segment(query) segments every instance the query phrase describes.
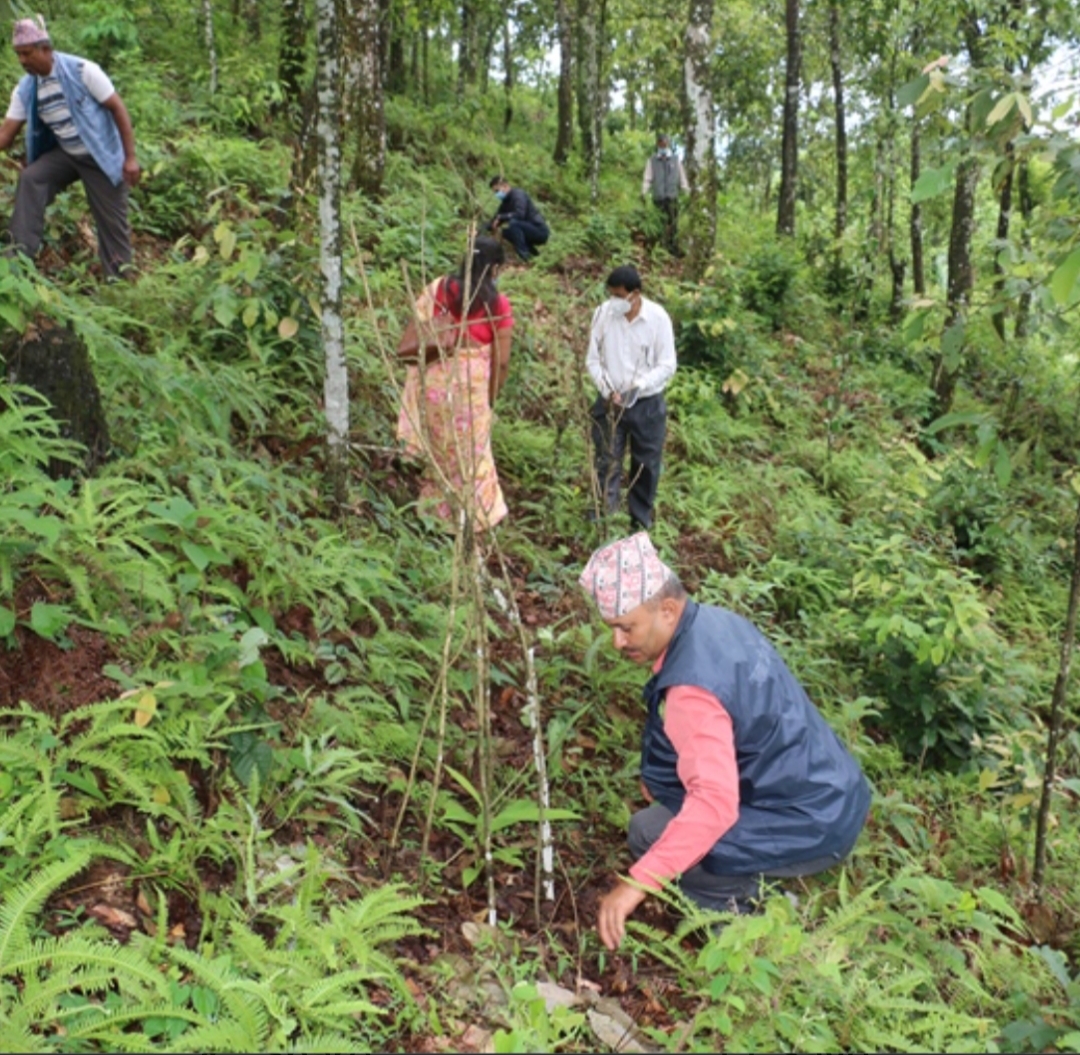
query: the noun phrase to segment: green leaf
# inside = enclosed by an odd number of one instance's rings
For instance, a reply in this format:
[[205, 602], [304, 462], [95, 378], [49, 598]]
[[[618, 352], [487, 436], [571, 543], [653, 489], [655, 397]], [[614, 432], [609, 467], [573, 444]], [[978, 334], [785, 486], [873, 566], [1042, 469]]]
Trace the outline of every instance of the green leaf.
[[210, 557], [202, 546], [188, 540], [181, 541], [181, 549], [198, 571], [203, 572], [210, 562]]
[[262, 784], [269, 778], [273, 763], [273, 749], [267, 741], [251, 731], [243, 731], [232, 734], [227, 738], [230, 744], [230, 764], [237, 779], [249, 786], [253, 775], [257, 770]]
[[240, 639], [239, 648], [239, 665], [241, 669], [257, 662], [259, 658], [259, 649], [268, 643], [269, 638], [265, 630], [257, 626], [248, 629]]
[[0, 637], [5, 637], [13, 632], [16, 622], [16, 617], [14, 612], [4, 606], [0, 605]]
[[960, 426], [979, 425], [985, 422], [987, 416], [978, 412], [955, 412], [944, 415], [928, 425], [924, 431], [928, 435], [933, 435], [944, 430]]
[[[540, 818], [540, 812], [539, 805], [534, 800], [514, 800], [491, 819], [492, 831], [498, 831], [516, 823], [537, 822]], [[581, 817], [572, 811], [565, 809], [548, 809], [544, 811], [544, 818], [551, 821], [560, 820], [577, 820]]]
[[448, 799], [444, 805], [442, 819], [445, 821], [457, 822], [466, 824], [473, 828], [478, 822], [478, 818], [463, 807], [456, 800]]
[[1006, 444], [999, 442], [994, 468], [995, 477], [1000, 487], [1005, 488], [1010, 482], [1012, 475], [1012, 464]]
[[946, 329], [942, 335], [940, 345], [943, 360], [946, 367], [951, 371], [955, 371], [959, 366], [963, 351], [965, 332], [965, 324], [963, 320], [959, 319]]
[[902, 109], [917, 103], [930, 84], [930, 78], [928, 74], [922, 74], [902, 87], [897, 91], [896, 99], [898, 107]]
[[41, 602], [35, 602], [31, 609], [30, 624], [31, 629], [40, 636], [53, 641], [57, 635], [63, 632], [71, 621], [71, 614], [65, 606], [48, 604]]
[[991, 110], [987, 117], [986, 123], [988, 127], [995, 125], [1011, 112], [1015, 103], [1017, 102], [1017, 97], [1016, 93], [1006, 93], [998, 101]]
[[1053, 274], [1050, 281], [1050, 289], [1057, 304], [1063, 307], [1067, 306], [1075, 300], [1077, 279], [1080, 274], [1080, 246], [1072, 251], [1068, 257], [1058, 267]]
[[237, 237], [235, 232], [227, 221], [221, 221], [214, 230], [214, 239], [218, 243], [222, 259], [229, 260], [232, 256], [235, 250], [237, 242]]
[[922, 172], [911, 191], [910, 197], [911, 203], [918, 203], [941, 195], [951, 188], [957, 164], [955, 161], [937, 169], [927, 169]]

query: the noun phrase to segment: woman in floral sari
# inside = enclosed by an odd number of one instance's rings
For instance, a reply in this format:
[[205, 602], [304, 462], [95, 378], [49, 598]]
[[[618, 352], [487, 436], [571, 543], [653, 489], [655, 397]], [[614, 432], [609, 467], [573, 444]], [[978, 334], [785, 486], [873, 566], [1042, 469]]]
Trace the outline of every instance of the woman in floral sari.
[[418, 298], [414, 310], [420, 324], [445, 316], [466, 326], [456, 349], [428, 363], [408, 367], [398, 424], [398, 438], [404, 443], [406, 455], [424, 460], [425, 470], [421, 486], [420, 509], [455, 527], [459, 510], [469, 510], [476, 531], [496, 525], [508, 512], [491, 451], [492, 405], [507, 375], [513, 319], [510, 301], [496, 289], [496, 271], [503, 261], [502, 243], [490, 238], [478, 237], [457, 272], [432, 282]]

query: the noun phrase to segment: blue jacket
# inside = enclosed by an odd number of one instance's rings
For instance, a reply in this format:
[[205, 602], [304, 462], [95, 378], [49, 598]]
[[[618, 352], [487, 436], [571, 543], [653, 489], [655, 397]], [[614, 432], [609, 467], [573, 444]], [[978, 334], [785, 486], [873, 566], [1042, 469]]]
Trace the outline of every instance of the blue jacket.
[[[82, 67], [86, 60], [66, 53], [53, 52], [54, 70], [70, 110], [79, 135], [94, 160], [115, 186], [123, 181], [124, 148], [112, 113], [89, 94], [82, 81]], [[28, 73], [20, 79], [17, 88], [18, 95], [27, 113], [27, 162], [32, 163], [43, 154], [59, 146], [50, 128], [39, 118], [37, 110], [37, 77]]]
[[648, 709], [642, 747], [642, 778], [655, 799], [677, 814], [687, 793], [676, 772], [677, 752], [664, 732], [661, 708], [667, 688], [680, 685], [697, 686], [715, 695], [731, 717], [739, 777], [739, 818], [701, 862], [706, 870], [718, 875], [751, 875], [831, 856], [840, 861], [850, 851], [867, 817], [871, 792], [861, 770], [765, 637], [748, 621], [728, 610], [689, 602], [670, 642], [661, 670], [645, 685], [644, 694]]

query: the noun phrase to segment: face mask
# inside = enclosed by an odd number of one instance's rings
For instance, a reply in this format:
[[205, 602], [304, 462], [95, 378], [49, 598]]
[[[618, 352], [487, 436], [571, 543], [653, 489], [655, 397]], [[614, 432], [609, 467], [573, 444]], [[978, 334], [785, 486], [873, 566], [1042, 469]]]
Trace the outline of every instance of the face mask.
[[671, 156], [671, 150], [668, 148], [662, 148], [658, 150], [658, 155], [662, 158], [667, 158]]
[[506, 197], [508, 192], [499, 190], [494, 192], [496, 197], [501, 203]]
[[620, 316], [626, 316], [630, 311], [632, 307], [631, 302], [627, 299], [612, 297], [608, 300], [609, 310], [613, 315]]

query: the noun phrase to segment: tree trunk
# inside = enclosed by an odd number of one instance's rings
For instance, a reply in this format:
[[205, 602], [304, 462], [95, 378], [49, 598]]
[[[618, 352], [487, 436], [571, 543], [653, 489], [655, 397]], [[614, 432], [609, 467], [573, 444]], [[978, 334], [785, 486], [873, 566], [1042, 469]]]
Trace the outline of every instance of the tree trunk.
[[700, 279], [712, 259], [716, 235], [716, 197], [715, 107], [711, 87], [711, 41], [714, 0], [690, 0], [685, 41], [684, 82], [687, 105], [687, 175], [690, 186], [687, 263], [687, 275], [693, 281]]
[[993, 257], [994, 285], [994, 307], [991, 318], [995, 330], [999, 338], [1004, 341], [1006, 337], [1006, 322], [1007, 310], [1004, 292], [1005, 288], [1005, 270], [999, 259], [1000, 254], [1006, 250], [1010, 229], [1014, 173], [1014, 144], [1010, 141], [1006, 146], [1006, 156], [1009, 167], [1001, 188], [996, 233], [996, 241]]
[[278, 68], [278, 77], [286, 104], [291, 109], [299, 109], [297, 102], [301, 98], [305, 63], [305, 51], [307, 27], [304, 0], [282, 0]]
[[426, 106], [430, 103], [430, 30], [426, 18], [426, 8], [421, 4], [421, 62], [422, 66], [421, 87], [422, 100]]
[[1042, 901], [1046, 859], [1046, 842], [1051, 799], [1056, 772], [1057, 752], [1066, 700], [1075, 636], [1078, 608], [1080, 604], [1080, 505], [1078, 505], [1074, 529], [1073, 565], [1065, 626], [1061, 643], [1058, 671], [1052, 695], [1042, 787], [1036, 822], [1032, 884], [1038, 901]]
[[461, 0], [458, 75], [457, 89], [459, 98], [464, 96], [466, 87], [475, 87], [477, 82], [478, 21], [477, 0]]
[[[956, 176], [948, 258], [947, 313], [945, 332], [964, 325], [974, 277], [971, 247], [975, 221], [975, 195], [980, 172], [978, 161], [968, 154], [960, 163]], [[947, 354], [943, 348], [935, 357], [931, 380], [934, 398], [930, 421], [947, 413], [951, 409], [962, 356], [963, 340], [961, 335], [959, 346]]]
[[[925, 294], [925, 276], [922, 231], [922, 212], [920, 203], [911, 204], [909, 226], [912, 267], [913, 289], [916, 295], [921, 296]], [[914, 188], [921, 171], [921, 155], [920, 126], [917, 119], [912, 125], [910, 151], [910, 185]]]
[[572, 75], [573, 35], [568, 0], [557, 0], [556, 8], [557, 28], [560, 57], [560, 67], [557, 100], [557, 136], [553, 157], [556, 164], [564, 165], [568, 159], [572, 144], [573, 130], [573, 79]]
[[829, 9], [829, 45], [834, 97], [836, 186], [834, 232], [836, 243], [836, 259], [838, 269], [843, 254], [840, 245], [846, 230], [847, 208], [847, 140], [841, 50], [839, 6], [832, 2]]
[[504, 77], [504, 113], [503, 126], [504, 132], [508, 130], [513, 119], [514, 62], [513, 57], [511, 20], [508, 13], [503, 22], [503, 55]]
[[787, 48], [785, 75], [785, 91], [783, 105], [783, 122], [781, 184], [778, 201], [777, 224], [777, 234], [794, 237], [798, 166], [798, 118], [801, 88], [801, 45], [799, 0], [785, 0], [785, 13]]
[[321, 284], [320, 288], [321, 330], [325, 361], [324, 403], [328, 429], [327, 484], [339, 511], [347, 502], [347, 468], [349, 421], [348, 377], [344, 353], [344, 335], [342, 315], [342, 238], [340, 216], [341, 170], [341, 116], [342, 84], [340, 31], [336, 0], [316, 0], [318, 121], [317, 125]]
[[261, 23], [260, 0], [247, 0], [244, 12], [247, 30], [250, 41], [257, 43], [261, 40]]
[[[1030, 183], [1029, 161], [1025, 158], [1020, 161], [1018, 174], [1019, 194], [1022, 224], [1021, 243], [1026, 251], [1031, 248], [1031, 222], [1034, 209], [1034, 203]], [[1018, 302], [1014, 332], [1016, 339], [1022, 339], [1028, 336], [1029, 331], [1032, 295], [1029, 287], [1022, 292]]]
[[347, 44], [347, 62], [345, 78], [346, 113], [352, 116], [356, 149], [350, 181], [374, 199], [380, 195], [385, 167], [386, 147], [386, 131], [382, 68], [382, 36], [380, 32], [380, 0], [344, 0], [349, 22], [345, 36]]
[[204, 33], [208, 56], [209, 70], [209, 90], [211, 95], [216, 94], [219, 76], [218, 62], [215, 43], [212, 0], [202, 0], [202, 9], [204, 24]]
[[100, 394], [85, 343], [73, 329], [61, 326], [47, 317], [39, 316], [23, 335], [8, 328], [0, 342], [0, 375], [11, 384], [24, 385], [37, 391], [51, 406], [50, 415], [58, 422], [60, 438], [74, 441], [86, 448], [82, 463], [51, 458], [45, 469], [52, 478], [70, 477], [80, 471], [88, 475], [107, 459], [110, 448], [109, 434]]

